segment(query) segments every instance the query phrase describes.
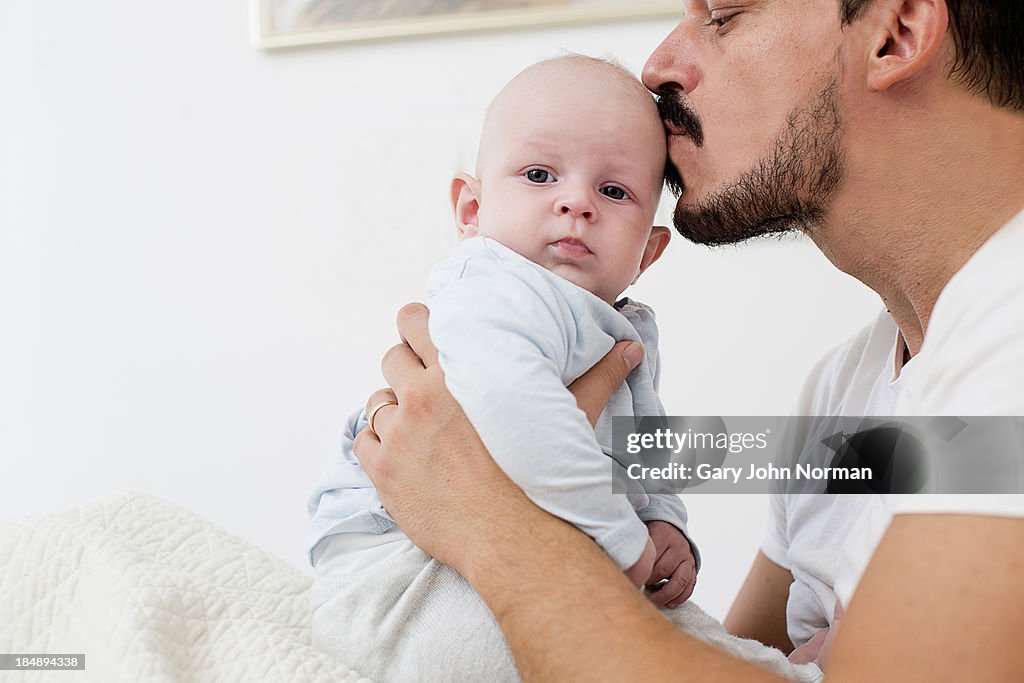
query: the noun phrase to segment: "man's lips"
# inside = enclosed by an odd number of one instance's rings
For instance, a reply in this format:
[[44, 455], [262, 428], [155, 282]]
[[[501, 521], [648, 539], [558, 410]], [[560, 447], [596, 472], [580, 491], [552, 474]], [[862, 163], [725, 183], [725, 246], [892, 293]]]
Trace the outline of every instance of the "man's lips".
[[593, 254], [591, 251], [581, 240], [574, 238], [565, 238], [552, 243], [552, 246], [563, 255], [572, 258], [582, 258]]

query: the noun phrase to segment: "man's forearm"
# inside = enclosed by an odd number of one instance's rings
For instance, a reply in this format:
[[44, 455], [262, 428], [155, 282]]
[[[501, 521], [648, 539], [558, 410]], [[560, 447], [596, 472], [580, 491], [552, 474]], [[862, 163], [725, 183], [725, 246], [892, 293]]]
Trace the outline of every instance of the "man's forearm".
[[793, 582], [792, 574], [786, 569], [774, 563], [760, 550], [724, 622], [725, 629], [734, 635], [754, 639], [777, 648], [788, 655], [794, 649], [787, 632], [786, 610], [790, 586]]
[[592, 540], [570, 526], [520, 499], [497, 502], [488, 515], [490, 530], [477, 544], [461, 571], [485, 599], [502, 627], [524, 681], [598, 680], [699, 681], [777, 681], [777, 677], [724, 654], [676, 629], [630, 584]]

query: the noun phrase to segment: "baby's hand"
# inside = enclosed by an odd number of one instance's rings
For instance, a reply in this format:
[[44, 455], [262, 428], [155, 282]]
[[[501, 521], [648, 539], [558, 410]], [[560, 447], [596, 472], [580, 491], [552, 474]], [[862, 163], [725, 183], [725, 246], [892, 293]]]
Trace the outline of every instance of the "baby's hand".
[[[696, 581], [696, 565], [689, 542], [680, 530], [670, 523], [659, 521], [646, 522], [650, 536], [656, 549], [657, 557], [647, 583], [654, 591], [648, 596], [655, 605], [674, 608], [686, 601], [692, 594]], [[664, 584], [657, 586], [663, 579], [669, 579]]]
[[628, 579], [638, 588], [642, 587], [648, 582], [657, 556], [657, 552], [653, 541], [649, 538], [645, 548], [639, 560], [632, 566], [624, 572]]

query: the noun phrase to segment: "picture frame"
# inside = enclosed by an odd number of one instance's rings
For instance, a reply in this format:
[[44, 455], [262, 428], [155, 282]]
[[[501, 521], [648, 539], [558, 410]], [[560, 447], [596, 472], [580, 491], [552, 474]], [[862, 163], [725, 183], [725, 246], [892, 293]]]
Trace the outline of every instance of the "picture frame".
[[682, 16], [682, 4], [676, 0], [430, 0], [251, 0], [251, 40], [257, 48], [268, 49], [328, 43], [340, 43], [481, 31], [621, 20]]

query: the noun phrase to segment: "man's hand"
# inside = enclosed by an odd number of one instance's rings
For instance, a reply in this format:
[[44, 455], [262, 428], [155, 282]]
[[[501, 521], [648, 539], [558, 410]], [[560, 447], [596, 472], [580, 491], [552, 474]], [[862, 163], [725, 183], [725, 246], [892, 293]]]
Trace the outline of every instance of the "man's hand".
[[[389, 349], [382, 362], [382, 373], [392, 388], [375, 392], [367, 402], [367, 411], [387, 400], [398, 401], [396, 406], [387, 405], [376, 412], [374, 424], [376, 435], [365, 429], [356, 438], [354, 449], [390, 514], [395, 518], [404, 532], [425, 552], [465, 574], [475, 549], [485, 556], [487, 548], [479, 543], [465, 543], [467, 537], [523, 533], [526, 518], [541, 512], [496, 465], [456, 401], [447, 390], [435, 348], [428, 334], [429, 311], [421, 304], [410, 304], [401, 309], [396, 320], [403, 343]], [[593, 425], [614, 390], [642, 358], [643, 348], [637, 343], [621, 343], [570, 387]], [[481, 558], [482, 564], [493, 561], [493, 554]]]
[[648, 582], [653, 588], [664, 579], [668, 581], [649, 594], [649, 598], [655, 605], [672, 608], [679, 606], [691, 596], [696, 583], [696, 565], [690, 544], [683, 533], [672, 524], [662, 521], [651, 521], [646, 523], [657, 553], [657, 558]]
[[354, 442], [354, 451], [377, 488], [382, 502], [407, 535], [427, 553], [457, 568], [466, 557], [460, 551], [471, 550], [474, 545], [464, 543], [468, 523], [477, 518], [466, 510], [486, 509], [496, 501], [524, 496], [494, 463], [458, 404], [446, 389], [436, 350], [427, 334], [428, 311], [422, 304], [410, 304], [401, 309], [397, 317], [398, 330], [404, 342], [391, 348], [382, 361], [382, 373], [393, 389], [376, 391], [367, 402], [367, 410], [389, 399], [397, 402], [397, 406], [386, 406], [377, 412], [374, 425], [377, 436], [369, 430], [361, 431]]
[[830, 627], [821, 629], [805, 643], [793, 651], [789, 656], [789, 661], [795, 664], [815, 663], [820, 668], [824, 669], [833, 643], [838, 632], [839, 623], [845, 613], [841, 604], [837, 601], [835, 606], [833, 619]]
[[614, 346], [608, 354], [583, 375], [574, 381], [569, 388], [576, 398], [578, 406], [585, 412], [591, 425], [595, 425], [615, 389], [623, 383], [629, 374], [643, 360], [644, 348], [637, 342], [620, 342]]

